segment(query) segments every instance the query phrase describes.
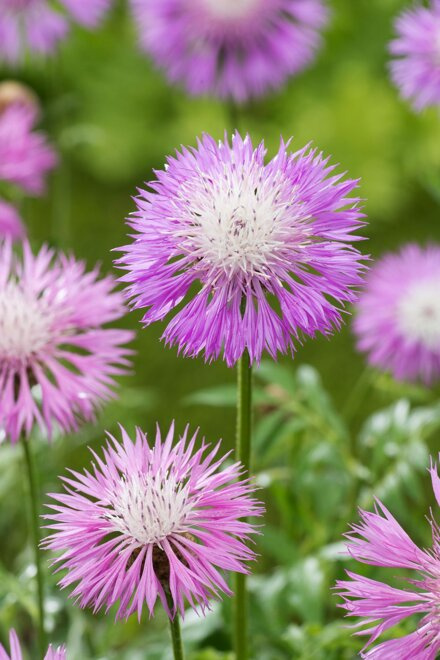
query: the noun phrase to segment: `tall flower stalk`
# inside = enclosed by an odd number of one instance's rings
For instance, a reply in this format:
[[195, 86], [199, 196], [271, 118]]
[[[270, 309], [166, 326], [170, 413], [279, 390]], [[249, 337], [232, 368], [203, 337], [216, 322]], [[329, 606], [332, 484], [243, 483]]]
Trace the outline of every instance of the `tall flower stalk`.
[[[127, 292], [136, 309], [144, 308], [143, 325], [169, 318], [163, 337], [168, 345], [176, 345], [185, 356], [203, 355], [208, 362], [223, 357], [229, 367], [238, 364], [237, 456], [249, 478], [251, 455], [252, 364], [259, 362], [265, 351], [275, 360], [279, 353], [292, 353], [305, 336], [328, 335], [341, 325], [344, 304], [358, 299], [354, 287], [362, 282], [362, 255], [352, 244], [360, 238], [353, 234], [363, 223], [358, 198], [350, 196], [357, 186], [357, 181], [342, 179], [323, 155], [307, 146], [294, 153], [288, 152], [288, 144], [282, 141], [275, 157], [267, 163], [264, 142], [254, 147], [249, 136], [242, 137], [238, 131], [218, 142], [205, 134], [195, 148], [186, 148], [167, 159], [167, 165], [137, 198], [137, 211], [128, 219], [133, 232], [131, 242], [120, 250], [125, 254], [117, 262], [126, 272], [121, 279], [128, 284]], [[248, 654], [246, 579], [241, 575], [236, 582], [235, 636], [237, 660], [247, 660]]]
[[[169, 618], [170, 626], [170, 630], [172, 645], [174, 660], [184, 660], [185, 657], [181, 630], [180, 619], [179, 613], [176, 613], [173, 619]], [[170, 593], [167, 594], [168, 607], [172, 610], [173, 604], [172, 598]]]
[[40, 542], [39, 508], [40, 500], [36, 469], [29, 439], [22, 434], [21, 440], [24, 452], [27, 479], [28, 483], [28, 496], [29, 502], [30, 524], [36, 572], [37, 593], [38, 615], [38, 644], [40, 657], [43, 657], [47, 644], [45, 624], [45, 582], [39, 546]]
[[[252, 366], [247, 351], [239, 360], [237, 366], [237, 418], [236, 441], [236, 456], [249, 475], [251, 470], [251, 440], [252, 418]], [[245, 574], [236, 574], [235, 587], [234, 633], [236, 657], [241, 660], [245, 660], [249, 657], [248, 646], [248, 600], [246, 584], [247, 580]]]
[[140, 621], [144, 607], [153, 615], [156, 602], [160, 600], [171, 622], [172, 643], [176, 660], [184, 659], [179, 619], [187, 603], [199, 612], [205, 613], [212, 599], [232, 594], [223, 572], [248, 572], [247, 564], [256, 557], [247, 541], [259, 531], [246, 519], [263, 514], [263, 506], [252, 497], [254, 488], [239, 462], [223, 467], [225, 457], [218, 457], [220, 442], [212, 448], [203, 441], [196, 450], [197, 433], [190, 437], [187, 428], [174, 445], [174, 424], [163, 441], [159, 427], [153, 444], [139, 428], [134, 442], [121, 427], [122, 443], [111, 436], [101, 458], [94, 454], [94, 467], [83, 474], [74, 472], [63, 480], [66, 492], [52, 495], [51, 513], [47, 517], [52, 534], [44, 540], [44, 546], [61, 554], [54, 561], [66, 572], [59, 583], [63, 587], [75, 586], [72, 595], [82, 607], [91, 606], [96, 611], [118, 605], [116, 618], [126, 618], [135, 612]]

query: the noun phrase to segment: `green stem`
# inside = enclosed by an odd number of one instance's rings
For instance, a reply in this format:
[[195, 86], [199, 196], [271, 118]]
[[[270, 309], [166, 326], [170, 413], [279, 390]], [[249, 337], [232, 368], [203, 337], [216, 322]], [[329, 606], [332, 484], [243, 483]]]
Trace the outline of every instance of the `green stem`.
[[35, 559], [36, 570], [37, 590], [38, 610], [39, 614], [38, 625], [38, 641], [40, 656], [43, 658], [47, 650], [47, 644], [45, 628], [44, 595], [44, 579], [40, 551], [39, 547], [40, 541], [39, 512], [39, 496], [35, 466], [29, 440], [24, 437], [22, 437], [28, 482], [28, 487], [31, 521], [31, 528]]
[[[238, 363], [237, 376], [238, 395], [237, 403], [236, 459], [240, 461], [249, 475], [251, 459], [251, 434], [252, 412], [252, 370], [249, 355], [246, 351]], [[236, 660], [248, 660], [249, 656], [248, 641], [248, 605], [246, 583], [246, 575], [237, 573], [235, 585], [235, 644]]]
[[346, 421], [350, 422], [356, 414], [359, 408], [374, 382], [377, 373], [368, 366], [363, 371], [352, 389], [343, 409], [342, 414]]
[[[180, 616], [177, 611], [172, 621], [170, 618], [170, 628], [172, 643], [174, 660], [184, 660], [184, 653], [182, 637], [180, 623]], [[167, 599], [169, 604], [170, 612], [174, 606], [170, 595], [167, 593]]]

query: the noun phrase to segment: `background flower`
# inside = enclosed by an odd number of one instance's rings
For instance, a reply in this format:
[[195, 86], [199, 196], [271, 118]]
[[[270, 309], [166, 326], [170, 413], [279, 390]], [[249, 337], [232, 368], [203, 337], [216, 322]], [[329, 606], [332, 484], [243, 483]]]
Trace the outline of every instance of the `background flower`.
[[[434, 660], [440, 650], [440, 623], [438, 617], [438, 604], [440, 593], [438, 578], [440, 567], [440, 529], [435, 521], [431, 520], [433, 543], [432, 549], [428, 551], [419, 549], [383, 504], [378, 499], [374, 514], [361, 510], [361, 523], [352, 527], [352, 531], [346, 535], [348, 539], [348, 551], [357, 561], [374, 566], [417, 570], [417, 575], [407, 579], [407, 584], [411, 585], [409, 589], [401, 589], [348, 571], [349, 580], [337, 582], [337, 587], [345, 602], [340, 606], [347, 610], [349, 616], [361, 617], [358, 627], [368, 626], [355, 634], [369, 636], [369, 641], [361, 654], [363, 658], [389, 658]], [[366, 647], [375, 642], [381, 634], [413, 614], [423, 614], [415, 632], [384, 642], [365, 651]], [[438, 504], [440, 504], [440, 482], [436, 466], [431, 465], [432, 486]]]
[[24, 238], [25, 234], [25, 230], [20, 217], [14, 206], [5, 202], [0, 199], [0, 240], [7, 238], [14, 240], [19, 240]]
[[[138, 428], [134, 443], [121, 426], [122, 445], [111, 434], [102, 459], [94, 454], [96, 462], [91, 473], [72, 472], [73, 478], [64, 478], [66, 493], [50, 495], [56, 502], [49, 507], [55, 512], [47, 516], [54, 533], [43, 542], [45, 547], [63, 553], [54, 561], [68, 573], [59, 581], [62, 588], [77, 583], [72, 595], [84, 607], [90, 604], [96, 611], [104, 607], [108, 610], [119, 601], [117, 617], [127, 617], [137, 610], [139, 620], [145, 604], [151, 616], [158, 596], [171, 618], [179, 611], [183, 615], [186, 600], [194, 609], [198, 604], [204, 609], [212, 598], [231, 591], [219, 570], [247, 573], [246, 562], [255, 558], [254, 552], [245, 544], [256, 531], [252, 524], [240, 519], [262, 514], [262, 506], [249, 495], [255, 489], [247, 480], [243, 480], [243, 470], [238, 462], [219, 470], [226, 458], [217, 458], [220, 442], [210, 451], [204, 441], [199, 449], [195, 450], [197, 432], [188, 440], [188, 428], [173, 447], [174, 428], [173, 424], [163, 442], [158, 427], [154, 445], [150, 447], [146, 435]], [[173, 605], [171, 610], [165, 592], [169, 592]]]
[[391, 64], [391, 72], [393, 80], [404, 98], [411, 101], [417, 111], [431, 105], [438, 105], [440, 101], [440, 0], [431, 0], [428, 8], [419, 4], [411, 9], [407, 9], [396, 19], [395, 26], [397, 37], [390, 43], [390, 51], [396, 58]]
[[105, 324], [121, 317], [125, 313], [121, 294], [112, 291], [115, 282], [109, 277], [98, 279], [98, 269], [87, 273], [83, 263], [43, 247], [35, 257], [28, 244], [24, 245], [22, 259], [14, 256], [9, 242], [0, 245], [0, 430], [15, 443], [22, 432], [29, 436], [35, 422], [50, 436], [55, 422], [65, 431], [76, 428], [80, 419], [91, 420], [99, 404], [112, 396], [113, 376], [126, 372], [130, 350], [122, 346], [134, 336], [130, 331], [103, 328]]
[[[362, 224], [357, 198], [347, 197], [358, 185], [354, 180], [342, 181], [321, 153], [306, 147], [290, 155], [282, 142], [275, 158], [266, 164], [264, 143], [254, 148], [249, 136], [243, 140], [237, 132], [230, 143], [218, 142], [206, 134], [195, 149], [184, 149], [174, 157], [168, 157], [166, 170], [157, 172], [157, 180], [136, 199], [138, 209], [128, 221], [136, 232], [133, 242], [121, 250], [126, 253], [117, 263], [129, 272], [121, 279], [129, 283], [128, 295], [134, 297], [134, 308], [147, 308], [142, 321], [147, 325], [167, 316], [170, 311], [178, 308], [163, 335], [167, 343], [174, 344], [186, 355], [204, 354], [207, 360], [217, 359], [222, 352], [229, 367], [248, 349], [252, 361], [259, 361], [265, 349], [273, 357], [294, 347], [294, 342], [303, 335], [328, 334], [341, 324], [341, 305], [357, 298], [352, 288], [361, 282], [361, 255], [350, 243], [360, 238], [351, 234]], [[199, 289], [193, 296], [195, 282]]]
[[171, 81], [182, 83], [191, 94], [211, 93], [223, 97], [231, 97], [237, 101], [244, 101], [249, 97], [262, 95], [270, 89], [277, 88], [290, 76], [305, 68], [313, 58], [321, 42], [321, 31], [327, 22], [328, 14], [324, 0], [204, 0], [164, 0], [160, 3], [153, 0], [131, 0], [140, 33], [141, 45], [166, 72]]
[[0, 115], [0, 180], [17, 185], [29, 194], [41, 194], [44, 190], [46, 173], [53, 168], [58, 160], [52, 147], [47, 144], [46, 136], [42, 133], [34, 130], [38, 115], [37, 107], [17, 102], [7, 106]]
[[374, 265], [367, 279], [365, 290], [359, 300], [354, 327], [358, 340], [358, 348], [368, 353], [368, 360], [373, 366], [391, 371], [396, 379], [419, 380], [429, 384], [440, 377], [440, 299], [438, 294], [440, 285], [440, 246], [433, 245], [422, 247], [411, 243], [395, 254], [388, 254]]
[[69, 18], [88, 27], [94, 27], [99, 22], [110, 5], [110, 0], [60, 0], [60, 4], [65, 8], [67, 15], [60, 13], [55, 3], [45, 0], [2, 0], [0, 19], [0, 57], [7, 61], [14, 62], [21, 59], [27, 50], [34, 53], [47, 54], [53, 51], [61, 40], [67, 35], [69, 28]]
[[[9, 656], [4, 647], [0, 643], [0, 660], [22, 660], [22, 655], [20, 643], [15, 630], [12, 629], [9, 634], [10, 646], [10, 654]], [[50, 645], [44, 660], [66, 660], [66, 651], [64, 646], [55, 649]]]

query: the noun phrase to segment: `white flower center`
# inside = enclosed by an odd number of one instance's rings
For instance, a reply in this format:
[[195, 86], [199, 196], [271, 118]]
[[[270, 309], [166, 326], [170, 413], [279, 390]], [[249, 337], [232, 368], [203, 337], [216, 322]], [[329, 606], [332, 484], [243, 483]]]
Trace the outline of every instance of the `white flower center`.
[[282, 252], [287, 246], [299, 241], [304, 232], [299, 230], [301, 221], [298, 217], [298, 231], [292, 228], [294, 217], [291, 194], [288, 201], [282, 201], [282, 188], [284, 181], [273, 176], [268, 180], [263, 180], [258, 167], [244, 173], [236, 170], [232, 173], [225, 168], [224, 175], [215, 180], [205, 175], [198, 186], [193, 181], [182, 192], [189, 206], [192, 219], [191, 226], [180, 232], [176, 232], [182, 251], [194, 259], [194, 266], [206, 272], [220, 270], [231, 279], [241, 273], [246, 277], [258, 276], [263, 279], [269, 277], [271, 268], [282, 259]]
[[167, 474], [138, 474], [121, 478], [119, 487], [111, 496], [113, 511], [105, 515], [113, 523], [115, 531], [120, 532], [132, 538], [142, 545], [153, 543], [158, 543], [171, 534], [185, 531], [185, 522], [189, 513], [193, 510], [193, 503], [189, 501], [189, 486], [177, 481], [171, 476]]
[[399, 324], [402, 332], [410, 339], [419, 342], [429, 349], [434, 350], [440, 350], [440, 281], [419, 282], [411, 287], [403, 299], [399, 303], [397, 312]]
[[0, 291], [0, 360], [15, 360], [23, 362], [39, 352], [42, 348], [50, 342], [52, 335], [51, 329], [52, 317], [48, 308], [44, 301], [22, 291], [18, 284], [10, 282]]
[[215, 18], [230, 20], [243, 18], [261, 4], [261, 0], [198, 0], [202, 6], [209, 14]]

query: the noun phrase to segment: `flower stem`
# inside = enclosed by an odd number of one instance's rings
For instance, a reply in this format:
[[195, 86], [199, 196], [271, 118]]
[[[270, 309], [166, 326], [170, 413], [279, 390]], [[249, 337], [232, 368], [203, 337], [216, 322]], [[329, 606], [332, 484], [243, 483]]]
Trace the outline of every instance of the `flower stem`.
[[[238, 391], [237, 404], [236, 459], [240, 461], [249, 475], [250, 471], [251, 453], [252, 389], [252, 369], [248, 352], [246, 351], [238, 362], [237, 373], [237, 387]], [[249, 656], [248, 641], [248, 606], [246, 584], [246, 575], [237, 573], [235, 585], [235, 646], [236, 660], [248, 660]]]
[[30, 509], [32, 539], [34, 547], [35, 563], [36, 569], [38, 610], [39, 614], [38, 623], [38, 644], [40, 653], [40, 657], [44, 657], [47, 649], [47, 644], [45, 628], [44, 595], [44, 579], [39, 546], [40, 540], [39, 517], [39, 497], [35, 466], [29, 440], [22, 436], [22, 443], [24, 451], [28, 483], [28, 490]]
[[184, 653], [182, 637], [181, 633], [180, 620], [180, 616], [177, 611], [173, 619], [170, 618], [170, 627], [172, 642], [174, 660], [184, 660]]

